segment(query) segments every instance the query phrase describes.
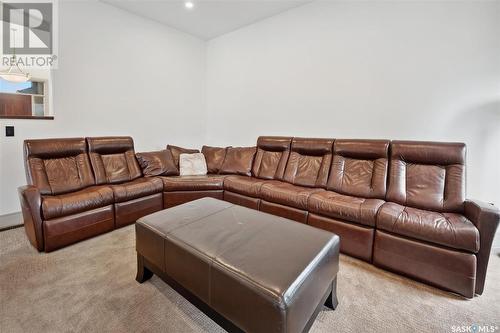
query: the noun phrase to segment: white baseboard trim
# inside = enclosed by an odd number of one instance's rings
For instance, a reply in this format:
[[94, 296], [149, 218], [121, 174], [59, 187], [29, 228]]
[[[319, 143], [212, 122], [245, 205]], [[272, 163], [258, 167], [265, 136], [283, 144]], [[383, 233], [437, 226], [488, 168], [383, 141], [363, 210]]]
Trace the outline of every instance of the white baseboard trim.
[[23, 225], [22, 215], [21, 212], [16, 212], [12, 213], [3, 215], [0, 216], [0, 231], [5, 230], [7, 230], [18, 227]]

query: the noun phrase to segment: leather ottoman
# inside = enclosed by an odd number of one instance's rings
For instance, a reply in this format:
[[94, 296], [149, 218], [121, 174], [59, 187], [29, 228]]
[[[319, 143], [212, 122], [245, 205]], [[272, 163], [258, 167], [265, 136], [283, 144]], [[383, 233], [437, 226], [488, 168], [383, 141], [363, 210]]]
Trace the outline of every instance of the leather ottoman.
[[335, 234], [282, 218], [212, 198], [204, 198], [140, 218], [136, 223], [137, 281], [142, 283], [151, 277], [153, 273], [159, 276], [225, 328], [231, 331], [260, 332], [307, 332], [324, 304], [333, 309], [337, 306], [336, 289], [336, 278], [339, 260], [339, 237]]

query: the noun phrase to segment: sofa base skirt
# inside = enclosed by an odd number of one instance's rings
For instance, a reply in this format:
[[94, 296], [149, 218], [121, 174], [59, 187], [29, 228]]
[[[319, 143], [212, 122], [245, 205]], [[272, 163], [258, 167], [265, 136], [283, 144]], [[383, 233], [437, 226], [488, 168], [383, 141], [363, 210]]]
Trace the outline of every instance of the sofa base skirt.
[[370, 262], [372, 261], [373, 242], [374, 238], [375, 230], [369, 227], [357, 225], [310, 213], [308, 217], [308, 224], [312, 226], [332, 232], [340, 236], [341, 240], [340, 245], [340, 251], [348, 255]]
[[85, 239], [110, 231], [114, 229], [114, 212], [113, 205], [109, 205], [101, 208], [91, 210], [77, 214], [62, 217], [44, 221], [43, 223], [44, 245], [45, 252], [49, 252]]
[[259, 210], [260, 202], [261, 201], [259, 198], [255, 198], [228, 191], [226, 191], [228, 190], [224, 191], [224, 200], [232, 203], [238, 205], [243, 206], [257, 210]]
[[307, 223], [307, 219], [308, 213], [307, 211], [278, 204], [269, 202], [264, 200], [261, 200], [259, 209], [260, 211], [279, 216], [303, 223]]
[[223, 190], [207, 190], [205, 191], [183, 191], [163, 192], [163, 208], [168, 208], [172, 207], [188, 202], [202, 198], [206, 197], [210, 197], [218, 199], [223, 200]]
[[115, 228], [117, 228], [131, 224], [141, 217], [155, 212], [163, 209], [163, 198], [162, 193], [158, 193], [144, 197], [115, 204]]
[[381, 231], [377, 230], [375, 234], [375, 240], [373, 258], [373, 263], [378, 266], [407, 276], [426, 283], [461, 295], [471, 299], [474, 295], [476, 274], [476, 257], [473, 253], [468, 253], [431, 245], [417, 241], [404, 238]]

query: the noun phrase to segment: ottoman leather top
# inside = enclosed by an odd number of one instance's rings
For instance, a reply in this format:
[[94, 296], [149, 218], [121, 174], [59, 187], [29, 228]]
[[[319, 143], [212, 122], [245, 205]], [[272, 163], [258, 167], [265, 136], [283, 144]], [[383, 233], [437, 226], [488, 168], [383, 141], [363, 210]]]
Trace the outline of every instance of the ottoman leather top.
[[[299, 297], [308, 303], [317, 304], [326, 291], [325, 287], [338, 272], [338, 257], [339, 237], [331, 233], [279, 217], [211, 198], [204, 198], [186, 204], [152, 214], [138, 220], [136, 225], [137, 235], [137, 250], [150, 261], [218, 311], [230, 318], [248, 317], [242, 309], [229, 304], [226, 295], [247, 298], [249, 304], [260, 303], [262, 298], [273, 307], [284, 311], [288, 309], [293, 310], [292, 303]], [[301, 323], [312, 314], [305, 311], [302, 306], [297, 306], [297, 313], [287, 314], [296, 318], [281, 319], [291, 325], [297, 320]], [[149, 233], [148, 237], [142, 237], [142, 233]]]

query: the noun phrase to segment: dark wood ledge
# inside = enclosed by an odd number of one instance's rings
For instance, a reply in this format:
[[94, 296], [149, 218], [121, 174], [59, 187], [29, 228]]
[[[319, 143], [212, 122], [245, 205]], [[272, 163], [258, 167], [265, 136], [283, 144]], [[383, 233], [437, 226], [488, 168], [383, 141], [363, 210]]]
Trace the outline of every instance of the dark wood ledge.
[[0, 119], [26, 119], [45, 120], [53, 120], [54, 118], [54, 116], [14, 116], [0, 115]]

